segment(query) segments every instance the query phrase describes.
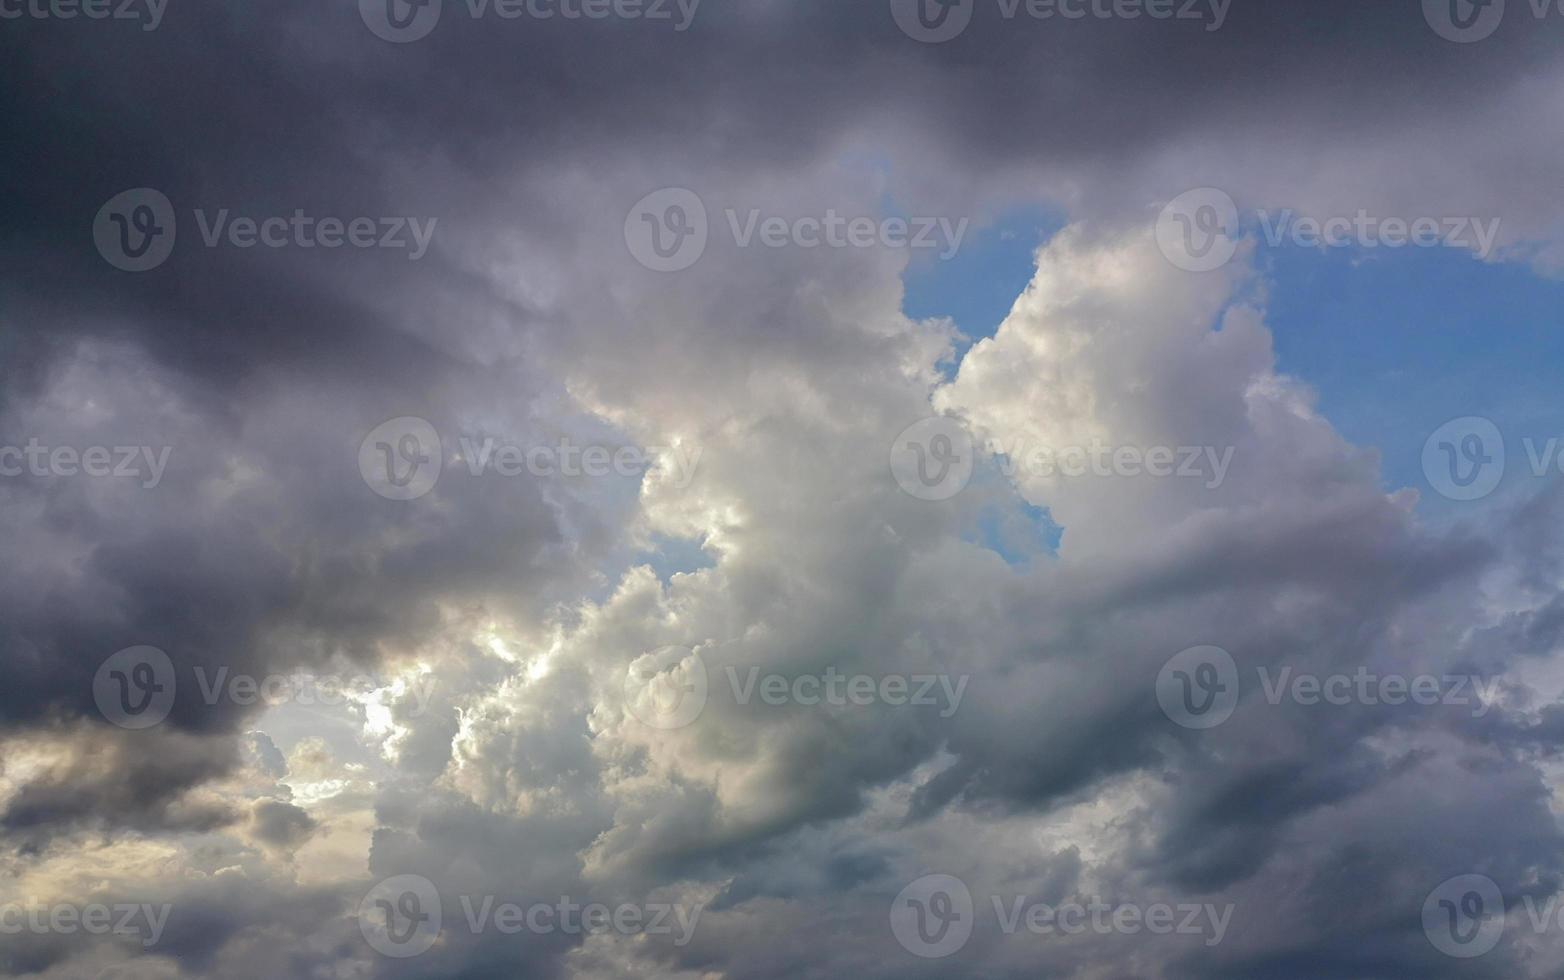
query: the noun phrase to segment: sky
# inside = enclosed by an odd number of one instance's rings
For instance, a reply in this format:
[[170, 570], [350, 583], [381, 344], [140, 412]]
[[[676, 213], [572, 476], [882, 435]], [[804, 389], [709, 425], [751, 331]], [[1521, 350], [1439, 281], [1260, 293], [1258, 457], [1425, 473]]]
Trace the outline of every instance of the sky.
[[0, 0], [0, 505], [0, 977], [51, 980], [759, 980], [806, 977], [1130, 980], [1564, 977], [1564, 758], [1564, 410], [1560, 409], [1564, 9], [1535, 0], [862, 0], [275, 0]]

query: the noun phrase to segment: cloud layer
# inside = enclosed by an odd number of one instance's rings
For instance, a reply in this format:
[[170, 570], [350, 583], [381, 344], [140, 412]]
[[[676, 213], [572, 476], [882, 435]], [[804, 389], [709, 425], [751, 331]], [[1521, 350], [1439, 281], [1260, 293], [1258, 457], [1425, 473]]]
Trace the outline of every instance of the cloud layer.
[[[1498, 260], [1556, 273], [1558, 199], [1559, 32], [1522, 5], [1480, 44], [1445, 41], [1414, 5], [1234, 3], [1192, 18], [1042, 17], [976, 2], [960, 36], [924, 44], [897, 26], [896, 5], [710, 1], [661, 20], [499, 14], [448, 1], [427, 38], [396, 44], [374, 34], [375, 3], [174, 4], [157, 25], [27, 16], [0, 29], [0, 170], [13, 188], [0, 249], [0, 443], [128, 458], [136, 477], [31, 472], [0, 478], [0, 663], [0, 910], [107, 907], [127, 928], [9, 930], [0, 975], [55, 978], [486, 977], [1544, 977], [1564, 967], [1557, 931], [1533, 923], [1564, 875], [1552, 787], [1559, 771], [1560, 499], [1555, 490], [1436, 524], [1321, 412], [1306, 381], [1278, 372], [1267, 315], [1267, 269], [1252, 230], [1221, 269], [1189, 273], [1158, 248], [1158, 209], [1190, 188], [1221, 188], [1244, 210], [1500, 219]], [[915, 248], [800, 246], [797, 220], [941, 217], [982, 231], [1022, 204], [1063, 217], [1002, 324], [909, 319], [901, 306]], [[92, 234], [103, 202], [142, 186], [167, 196], [178, 234], [167, 262], [139, 274], [105, 263]], [[682, 272], [648, 270], [625, 241], [638, 201], [667, 186], [692, 190], [707, 213], [705, 252]], [[1462, 875], [1480, 875], [1502, 892], [1508, 927], [1483, 957], [1446, 956], [1427, 915], [1470, 908]], [[908, 493], [898, 434], [931, 417], [973, 469], [960, 493]], [[1221, 693], [1231, 717], [1207, 729], [1177, 723], [1175, 654], [1209, 646], [1231, 658]], [[949, 947], [907, 919], [936, 896], [905, 892], [931, 873], [956, 877], [971, 898]], [[386, 492], [431, 442], [381, 425], [409, 417], [439, 436], [437, 482]], [[376, 245], [323, 247], [323, 219], [372, 219]], [[1363, 675], [1377, 696], [1332, 703], [1305, 680]], [[1081, 931], [1028, 928], [1037, 903], [1086, 910]], [[733, 220], [784, 218], [779, 246], [741, 245]], [[1436, 680], [1431, 703], [1386, 703], [1385, 678]], [[431, 230], [425, 253], [378, 243], [402, 218]], [[256, 245], [208, 234], [218, 213], [256, 221]], [[570, 928], [566, 902], [606, 908], [609, 926]], [[593, 477], [591, 447], [647, 460]], [[143, 673], [117, 650], [163, 651], [168, 669]], [[1147, 927], [1163, 906], [1190, 929]], [[375, 888], [413, 875], [434, 890]]]

